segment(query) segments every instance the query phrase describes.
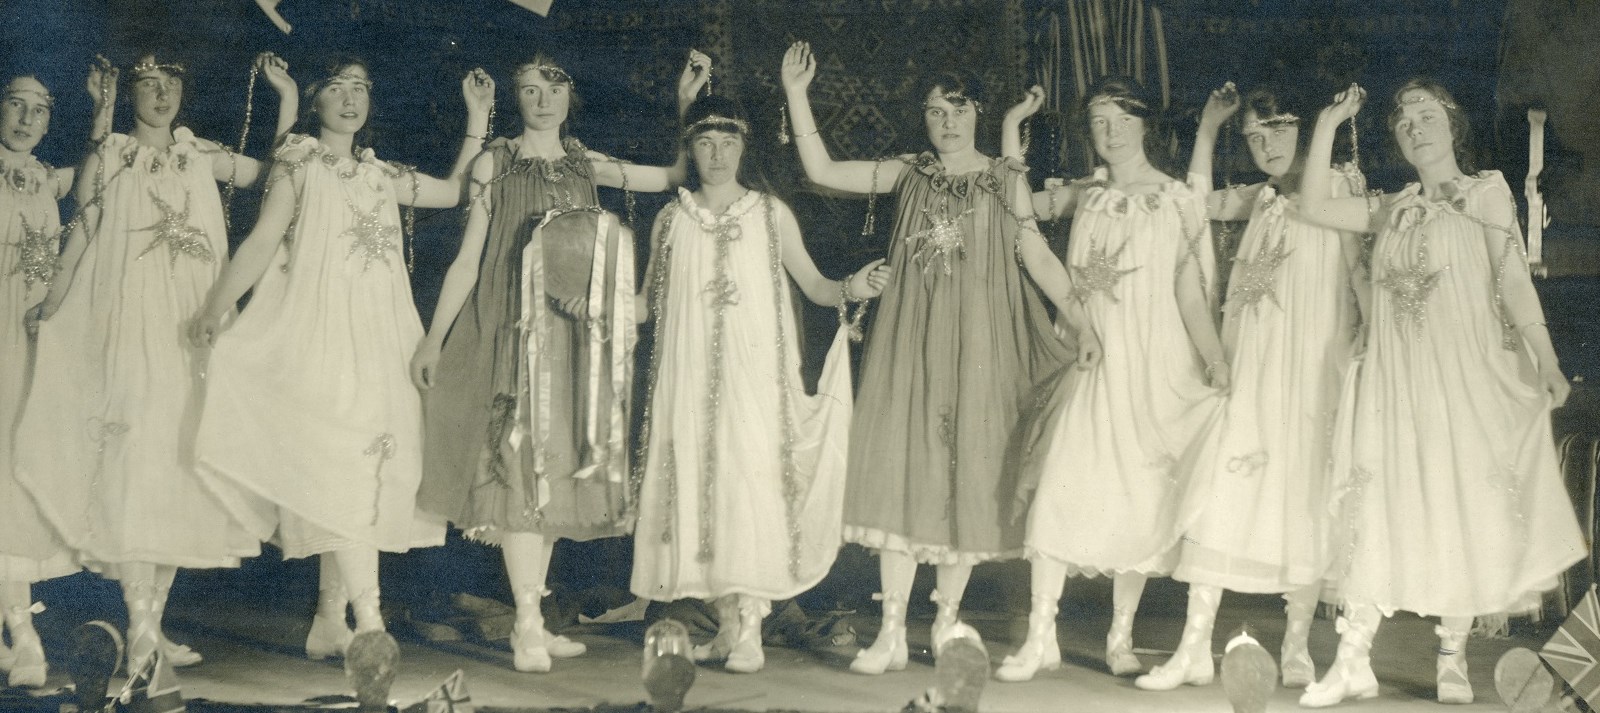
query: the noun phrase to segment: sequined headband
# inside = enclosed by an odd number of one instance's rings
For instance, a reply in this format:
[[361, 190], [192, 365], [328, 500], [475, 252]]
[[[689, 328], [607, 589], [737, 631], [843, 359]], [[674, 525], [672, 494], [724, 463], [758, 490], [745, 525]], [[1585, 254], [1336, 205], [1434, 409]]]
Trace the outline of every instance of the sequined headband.
[[167, 63], [160, 63], [147, 59], [133, 66], [132, 71], [135, 76], [150, 71], [162, 71], [172, 74], [182, 74], [186, 73], [186, 68], [180, 63], [173, 62]]
[[48, 91], [42, 92], [35, 89], [7, 89], [4, 94], [8, 98], [12, 96], [23, 95], [35, 95], [48, 107], [53, 107], [54, 103], [54, 98]]
[[346, 68], [328, 77], [321, 83], [325, 86], [332, 83], [344, 81], [351, 82], [365, 86], [369, 90], [373, 87], [373, 82], [368, 78], [350, 71]]
[[[980, 113], [982, 112], [982, 103], [957, 92], [948, 92], [938, 96], [952, 105], [956, 106], [971, 105]], [[929, 105], [925, 104], [925, 108]]]
[[1259, 117], [1250, 121], [1245, 123], [1244, 128], [1247, 129], [1259, 127], [1262, 128], [1273, 128], [1292, 125], [1298, 125], [1301, 121], [1299, 117], [1291, 113], [1286, 112], [1265, 117]]
[[1402, 106], [1421, 103], [1429, 101], [1435, 101], [1447, 109], [1454, 110], [1458, 108], [1454, 103], [1435, 95], [1424, 89], [1416, 88], [1417, 92], [1408, 98], [1397, 101], [1397, 108]]
[[558, 66], [547, 64], [534, 64], [532, 65], [526, 65], [518, 71], [518, 76], [527, 71], [534, 70], [541, 72], [547, 80], [557, 83], [564, 83], [570, 85], [575, 85], [575, 83], [570, 75], [564, 70]]
[[1098, 106], [1113, 105], [1125, 111], [1130, 108], [1147, 109], [1148, 107], [1145, 103], [1137, 99], [1129, 97], [1121, 97], [1102, 94], [1096, 96], [1088, 102], [1087, 107], [1091, 108]]
[[747, 122], [741, 119], [726, 117], [716, 114], [710, 114], [692, 123], [684, 130], [683, 135], [686, 137], [694, 135], [709, 126], [718, 125], [733, 125], [741, 135], [749, 136], [749, 127]]

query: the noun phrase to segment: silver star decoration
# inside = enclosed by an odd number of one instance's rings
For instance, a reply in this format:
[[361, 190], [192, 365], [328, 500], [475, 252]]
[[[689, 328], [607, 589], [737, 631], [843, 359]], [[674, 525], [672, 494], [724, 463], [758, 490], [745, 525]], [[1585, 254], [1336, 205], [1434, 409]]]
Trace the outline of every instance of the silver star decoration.
[[19, 260], [10, 275], [22, 275], [26, 288], [31, 289], [36, 283], [48, 285], [53, 277], [57, 258], [57, 243], [56, 236], [31, 227], [26, 218], [22, 218], [23, 239], [19, 242], [11, 243], [19, 248]]
[[1103, 245], [1091, 245], [1083, 265], [1068, 265], [1073, 284], [1071, 296], [1081, 301], [1085, 301], [1096, 292], [1104, 292], [1113, 303], [1120, 303], [1114, 292], [1122, 277], [1138, 269], [1138, 267], [1119, 269], [1120, 257], [1127, 246], [1124, 242], [1116, 251], [1108, 253]]
[[1397, 268], [1391, 261], [1387, 266], [1384, 277], [1376, 283], [1390, 292], [1400, 322], [1408, 323], [1418, 330], [1418, 335], [1426, 317], [1427, 303], [1432, 291], [1436, 288], [1442, 270], [1429, 271], [1424, 253], [1415, 264], [1403, 269]]
[[398, 251], [396, 239], [399, 234], [398, 226], [385, 223], [379, 217], [384, 204], [384, 200], [379, 200], [370, 211], [364, 212], [357, 211], [355, 221], [341, 236], [351, 238], [352, 242], [347, 255], [353, 256], [359, 253], [364, 261], [363, 270], [368, 270], [374, 260], [378, 260], [389, 266], [388, 252]]
[[135, 232], [152, 231], [155, 235], [154, 239], [135, 259], [141, 259], [163, 245], [167, 246], [170, 268], [174, 268], [180, 255], [187, 256], [207, 263], [214, 262], [215, 258], [209, 245], [206, 232], [190, 223], [190, 194], [185, 191], [185, 204], [181, 211], [175, 210], [152, 190], [151, 199], [163, 216], [150, 226], [136, 230]]
[[1249, 307], [1259, 311], [1259, 304], [1264, 299], [1281, 308], [1281, 304], [1276, 297], [1275, 284], [1276, 273], [1292, 251], [1286, 250], [1280, 234], [1280, 240], [1269, 250], [1258, 252], [1253, 259], [1237, 258], [1233, 281], [1232, 294], [1229, 299], [1230, 303], [1236, 303], [1240, 308]]
[[954, 257], [964, 257], [965, 234], [961, 227], [961, 220], [974, 210], [970, 208], [953, 217], [942, 211], [937, 215], [925, 208], [921, 210], [931, 223], [930, 227], [906, 236], [905, 241], [916, 246], [912, 258], [913, 262], [922, 264], [924, 271], [931, 269], [935, 260], [942, 260], [942, 267], [945, 275], [952, 275]]

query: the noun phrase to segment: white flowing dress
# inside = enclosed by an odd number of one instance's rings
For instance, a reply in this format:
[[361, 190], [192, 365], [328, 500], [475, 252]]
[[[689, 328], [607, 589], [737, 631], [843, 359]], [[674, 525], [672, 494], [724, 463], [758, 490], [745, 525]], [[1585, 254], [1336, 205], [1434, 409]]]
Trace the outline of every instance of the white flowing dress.
[[1084, 188], [1073, 222], [1067, 261], [1075, 296], [1084, 305], [1090, 326], [1101, 341], [1104, 356], [1090, 371], [1071, 369], [1040, 414], [1042, 434], [1026, 460], [1027, 477], [1039, 481], [1029, 511], [1025, 542], [1029, 558], [1049, 558], [1067, 564], [1073, 574], [1108, 575], [1124, 572], [1167, 574], [1175, 564], [1187, 459], [1195, 439], [1221, 406], [1220, 394], [1205, 382], [1203, 361], [1193, 346], [1181, 316], [1175, 288], [1179, 271], [1189, 264], [1183, 279], [1200, 279], [1203, 292], [1214, 286], [1214, 256], [1204, 200], [1209, 188], [1203, 178], [1169, 182], [1156, 193], [1133, 195], [1110, 187], [1103, 167]]
[[[1274, 593], [1293, 591], [1322, 580], [1331, 558], [1328, 460], [1342, 381], [1350, 361], [1357, 313], [1344, 234], [1294, 218], [1296, 198], [1280, 195], [1269, 184], [1261, 189], [1234, 262], [1224, 314], [1223, 342], [1231, 370], [1231, 390], [1221, 417], [1202, 435], [1184, 506], [1186, 529], [1174, 578], [1243, 592]], [[1353, 166], [1333, 169], [1333, 196], [1364, 195], [1364, 178]]]
[[664, 209], [658, 221], [662, 235], [653, 303], [658, 315], [643, 476], [631, 588], [638, 596], [661, 601], [745, 594], [767, 599], [788, 599], [812, 587], [826, 575], [839, 548], [852, 399], [847, 332], [841, 328], [832, 343], [816, 395], [806, 395], [801, 377], [797, 325], [788, 276], [782, 267], [777, 228], [796, 225], [788, 206], [770, 196], [751, 191], [718, 216], [697, 205], [689, 192], [681, 189], [678, 200]]
[[1343, 553], [1341, 590], [1344, 601], [1438, 616], [1475, 616], [1523, 611], [1537, 605], [1539, 593], [1555, 587], [1560, 574], [1588, 553], [1558, 467], [1550, 421], [1549, 404], [1516, 326], [1504, 324], [1497, 288], [1502, 270], [1527, 270], [1510, 190], [1499, 172], [1457, 178], [1448, 200], [1428, 200], [1414, 183], [1392, 199], [1372, 253], [1372, 325], [1348, 420], [1340, 416], [1343, 448], [1336, 453], [1336, 492], [1351, 536]]
[[27, 336], [23, 319], [27, 310], [44, 299], [57, 260], [61, 228], [57, 199], [58, 175], [54, 169], [30, 156], [18, 165], [0, 161], [0, 194], [4, 207], [0, 209], [0, 582], [36, 582], [76, 572], [73, 556], [40, 512], [31, 495], [23, 490], [14, 473], [16, 431], [28, 390], [34, 363], [33, 341]]
[[421, 399], [409, 376], [409, 360], [423, 332], [412, 298], [402, 247], [397, 197], [390, 178], [397, 170], [366, 153], [360, 161], [331, 154], [312, 137], [290, 135], [278, 152], [270, 190], [296, 190], [297, 216], [288, 236], [238, 319], [219, 336], [208, 366], [208, 387], [197, 453], [202, 473], [229, 496], [227, 506], [262, 541], [276, 535], [286, 557], [304, 557], [362, 544], [391, 552], [444, 543], [444, 519], [419, 512], [415, 503], [421, 472]]
[[112, 134], [97, 149], [104, 175], [96, 179], [102, 206], [70, 288], [55, 315], [40, 325], [34, 379], [18, 433], [17, 476], [57, 531], [90, 564], [135, 562], [194, 568], [236, 566], [240, 558], [257, 555], [260, 546], [223, 507], [194, 471], [193, 450], [201, 397], [201, 359], [189, 345], [185, 326], [200, 308], [229, 255], [222, 206], [209, 153], [222, 150], [181, 127], [174, 131], [175, 143], [166, 148], [146, 147], [128, 135]]

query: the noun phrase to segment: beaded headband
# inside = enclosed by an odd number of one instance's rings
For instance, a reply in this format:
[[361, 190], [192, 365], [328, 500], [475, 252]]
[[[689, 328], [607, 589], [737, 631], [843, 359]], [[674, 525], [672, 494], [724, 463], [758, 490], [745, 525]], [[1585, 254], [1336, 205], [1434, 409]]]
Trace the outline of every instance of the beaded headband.
[[1431, 101], [1437, 102], [1446, 109], [1454, 110], [1458, 108], [1454, 103], [1436, 95], [1429, 91], [1419, 87], [1415, 87], [1406, 91], [1411, 92], [1415, 92], [1408, 98], [1401, 99], [1397, 101], [1397, 109], [1406, 105], [1416, 104]]
[[1103, 94], [1096, 96], [1088, 102], [1087, 107], [1092, 108], [1098, 106], [1112, 105], [1117, 107], [1126, 111], [1133, 108], [1142, 109], [1148, 109], [1148, 106], [1143, 102], [1137, 99], [1129, 97], [1114, 96]]
[[3, 95], [7, 98], [20, 95], [34, 95], [48, 107], [53, 108], [54, 102], [53, 96], [47, 91], [40, 91], [36, 89], [12, 89], [8, 88]]
[[[977, 112], [982, 113], [983, 110], [981, 102], [970, 98], [963, 94], [958, 92], [946, 92], [938, 96], [954, 106], [972, 105]], [[924, 106], [926, 109], [929, 105], [925, 103]]]
[[556, 83], [563, 83], [575, 86], [575, 82], [572, 78], [566, 71], [559, 67], [554, 65], [541, 63], [542, 64], [525, 65], [518, 70], [517, 76], [531, 70], [538, 70], [549, 81]]
[[132, 71], [135, 76], [145, 72], [154, 71], [162, 71], [169, 74], [180, 75], [187, 73], [184, 64], [174, 62], [162, 63], [154, 61], [151, 59], [144, 59], [132, 67]]
[[1244, 128], [1246, 130], [1257, 127], [1264, 128], [1275, 128], [1283, 126], [1298, 125], [1301, 121], [1299, 117], [1291, 113], [1286, 112], [1264, 117], [1259, 117], [1245, 123]]
[[749, 127], [747, 122], [741, 119], [726, 117], [716, 114], [710, 114], [694, 122], [685, 128], [683, 136], [687, 138], [703, 130], [715, 130], [718, 125], [724, 126], [731, 125], [743, 136], [749, 136]]

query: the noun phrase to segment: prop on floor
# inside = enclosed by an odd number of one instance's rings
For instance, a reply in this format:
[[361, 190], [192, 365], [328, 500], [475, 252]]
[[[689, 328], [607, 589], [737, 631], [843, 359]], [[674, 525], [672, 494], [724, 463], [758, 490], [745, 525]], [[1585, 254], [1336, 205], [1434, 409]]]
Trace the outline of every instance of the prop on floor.
[[387, 713], [388, 709], [389, 693], [397, 673], [399, 658], [399, 648], [393, 637], [384, 631], [359, 632], [352, 640], [345, 657], [345, 669], [347, 680], [355, 694], [359, 710], [363, 712]]
[[97, 620], [85, 623], [76, 628], [70, 636], [66, 670], [72, 681], [78, 709], [86, 713], [104, 710], [108, 702], [107, 697], [110, 682], [118, 670], [124, 655], [124, 641], [119, 631], [107, 622]]
[[441, 685], [422, 699], [401, 709], [399, 713], [476, 713], [476, 709], [468, 692], [464, 672], [458, 669], [443, 681]]
[[1263, 713], [1277, 685], [1279, 671], [1274, 659], [1253, 636], [1248, 627], [1241, 627], [1227, 643], [1221, 666], [1221, 684], [1235, 713]]
[[656, 713], [676, 713], [682, 709], [686, 694], [695, 681], [696, 672], [688, 630], [682, 623], [672, 619], [664, 619], [655, 623], [646, 631], [641, 675], [651, 709]]
[[946, 629], [937, 641], [932, 642], [936, 655], [935, 672], [937, 679], [936, 685], [928, 689], [919, 697], [906, 704], [901, 713], [977, 713], [983, 690], [990, 676], [990, 658], [978, 632], [965, 623], [958, 623]]
[[[811, 649], [855, 646], [858, 634], [845, 618], [854, 612], [844, 611], [831, 611], [818, 614], [809, 614], [792, 599], [773, 602], [771, 613], [763, 619], [762, 638], [764, 646]], [[647, 624], [666, 619], [678, 620], [687, 628], [692, 639], [706, 639], [715, 635], [718, 628], [717, 619], [709, 604], [700, 600], [686, 599], [673, 602], [650, 602], [643, 618]]]
[[[140, 662], [129, 674], [128, 680], [113, 703], [112, 708], [117, 713], [185, 713], [186, 709], [179, 681], [171, 662], [163, 647], [157, 646], [152, 654]], [[105, 651], [102, 645], [100, 651]]]
[[1494, 677], [1495, 688], [1501, 699], [1511, 713], [1542, 713], [1547, 710], [1555, 697], [1558, 684], [1553, 673], [1540, 657], [1529, 649], [1518, 647], [1510, 650], [1501, 656], [1495, 668]]
[[1539, 653], [1545, 662], [1570, 686], [1577, 696], [1592, 707], [1600, 702], [1600, 603], [1593, 587], [1572, 611], [1566, 620]]

